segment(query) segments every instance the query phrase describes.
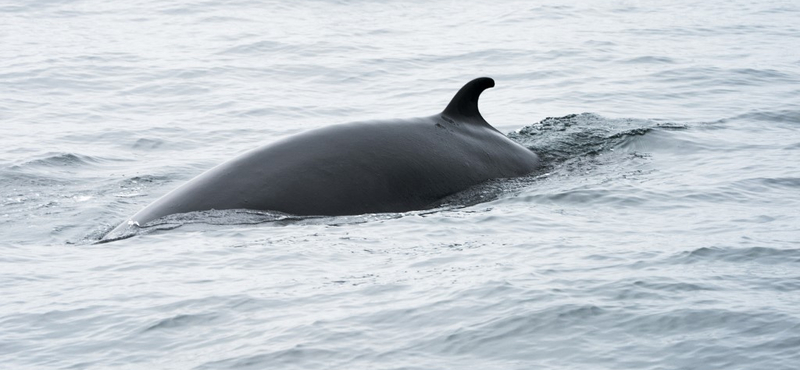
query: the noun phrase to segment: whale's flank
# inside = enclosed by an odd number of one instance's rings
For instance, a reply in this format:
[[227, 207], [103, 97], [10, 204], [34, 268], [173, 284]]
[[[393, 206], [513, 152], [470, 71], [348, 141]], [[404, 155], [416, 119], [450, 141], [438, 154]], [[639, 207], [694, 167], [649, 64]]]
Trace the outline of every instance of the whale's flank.
[[[142, 225], [171, 214], [210, 210], [243, 209], [280, 212], [303, 216], [321, 215], [330, 216], [409, 211], [429, 208], [438, 200], [488, 180], [526, 175], [540, 166], [538, 156], [497, 131], [483, 119], [478, 110], [478, 99], [482, 91], [495, 85], [491, 78], [478, 78], [462, 87], [441, 114], [411, 119], [360, 122], [330, 126], [304, 132], [255, 149], [209, 170], [155, 201], [124, 222], [105, 237], [112, 238], [127, 230], [128, 224]], [[449, 122], [447, 130], [441, 130], [444, 121]]]

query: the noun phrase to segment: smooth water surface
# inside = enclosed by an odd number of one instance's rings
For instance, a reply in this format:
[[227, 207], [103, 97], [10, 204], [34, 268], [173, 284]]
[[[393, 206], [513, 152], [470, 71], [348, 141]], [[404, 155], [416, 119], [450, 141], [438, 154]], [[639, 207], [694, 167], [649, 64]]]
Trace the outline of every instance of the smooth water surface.
[[[0, 4], [0, 369], [797, 369], [800, 358], [800, 3], [796, 1], [692, 1], [388, 2], [318, 0], [301, 2], [211, 1], [22, 1]], [[238, 154], [306, 130], [350, 121], [425, 116], [440, 112], [459, 87], [476, 76], [493, 76], [498, 86], [482, 95], [481, 110], [488, 122], [546, 158], [547, 168], [527, 178], [492, 182], [470, 192], [467, 203], [408, 213], [264, 221], [247, 215], [208, 215], [169, 230], [155, 228], [123, 240], [95, 245], [111, 228], [149, 203], [203, 171]]]

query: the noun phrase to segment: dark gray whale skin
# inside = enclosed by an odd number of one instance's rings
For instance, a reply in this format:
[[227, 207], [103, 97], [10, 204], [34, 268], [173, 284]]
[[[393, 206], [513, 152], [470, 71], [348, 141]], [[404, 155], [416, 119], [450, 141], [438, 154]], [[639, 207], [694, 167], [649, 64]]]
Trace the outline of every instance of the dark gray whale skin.
[[461, 88], [442, 113], [422, 118], [359, 122], [331, 126], [302, 133], [247, 152], [198, 176], [152, 203], [121, 224], [108, 235], [124, 230], [131, 224], [141, 225], [167, 215], [203, 210], [246, 209], [282, 212], [297, 215], [353, 215], [371, 213], [400, 212], [425, 209], [440, 199], [491, 179], [516, 177], [529, 174], [541, 165], [537, 154], [511, 140], [487, 123], [478, 111], [478, 98], [484, 90], [494, 86], [493, 79], [484, 77], [471, 81]]

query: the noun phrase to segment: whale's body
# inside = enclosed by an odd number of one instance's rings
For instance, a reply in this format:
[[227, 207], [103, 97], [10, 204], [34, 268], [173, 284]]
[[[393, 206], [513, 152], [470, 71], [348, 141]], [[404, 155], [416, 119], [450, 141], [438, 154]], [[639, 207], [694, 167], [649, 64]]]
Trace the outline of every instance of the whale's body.
[[479, 113], [477, 104], [480, 92], [495, 85], [491, 78], [479, 78], [465, 84], [442, 113], [423, 118], [349, 123], [308, 131], [250, 151], [211, 169], [155, 201], [118, 226], [112, 233], [123, 230], [130, 224], [144, 225], [153, 220], [172, 214], [206, 210], [245, 209], [282, 212], [297, 215], [352, 215], [368, 213], [401, 212], [427, 208], [440, 199], [491, 179], [523, 176], [538, 168], [540, 161], [536, 154], [511, 140], [488, 124]]

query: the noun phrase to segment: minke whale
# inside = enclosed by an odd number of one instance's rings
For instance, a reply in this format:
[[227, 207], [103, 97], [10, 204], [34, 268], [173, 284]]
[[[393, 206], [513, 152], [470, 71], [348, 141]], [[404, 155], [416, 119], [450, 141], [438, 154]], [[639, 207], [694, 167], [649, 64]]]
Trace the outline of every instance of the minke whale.
[[152, 203], [122, 223], [107, 235], [118, 235], [132, 225], [141, 226], [167, 215], [197, 211], [243, 209], [280, 212], [303, 216], [332, 216], [400, 212], [430, 208], [439, 200], [491, 179], [519, 177], [529, 174], [540, 166], [540, 158], [532, 151], [511, 140], [486, 122], [478, 110], [478, 98], [483, 91], [494, 86], [494, 79], [483, 77], [470, 81], [460, 89], [441, 113], [420, 118], [371, 121], [340, 124], [304, 132], [250, 151], [208, 170]]

